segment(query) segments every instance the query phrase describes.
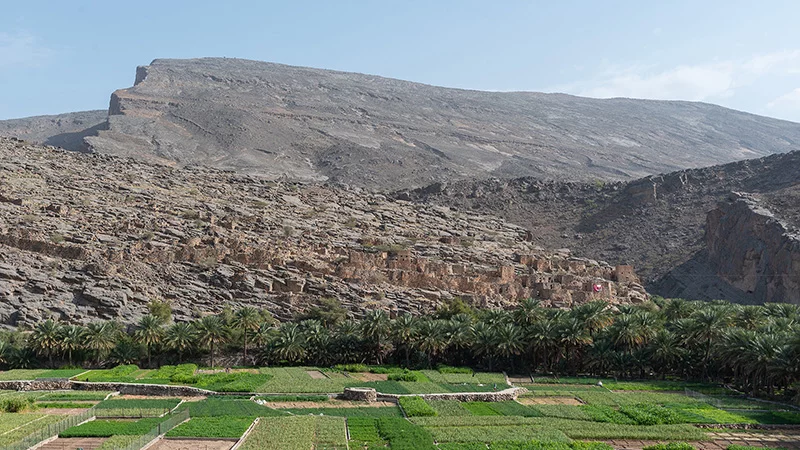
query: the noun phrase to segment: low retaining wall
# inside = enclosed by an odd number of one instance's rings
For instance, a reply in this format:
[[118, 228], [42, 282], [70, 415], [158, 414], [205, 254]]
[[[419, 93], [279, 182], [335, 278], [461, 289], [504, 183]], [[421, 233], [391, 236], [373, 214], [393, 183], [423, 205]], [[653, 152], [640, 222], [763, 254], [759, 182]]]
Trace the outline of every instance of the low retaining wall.
[[355, 401], [376, 402], [378, 397], [376, 390], [372, 388], [345, 388], [343, 394], [339, 397], [346, 400]]
[[516, 400], [519, 394], [526, 391], [522, 388], [510, 388], [502, 391], [492, 392], [466, 393], [419, 394], [380, 394], [377, 400], [397, 400], [402, 397], [407, 396], [416, 396], [421, 397], [426, 400], [456, 400], [462, 402], [478, 401], [485, 402], [496, 402], [512, 400]]
[[0, 381], [0, 390], [30, 391], [49, 390], [67, 390], [72, 389], [71, 382], [65, 378], [63, 379], [48, 379], [38, 380], [16, 381]]
[[117, 391], [124, 395], [166, 396], [174, 396], [189, 397], [217, 395], [214, 391], [185, 386], [157, 385], [105, 382], [81, 382], [71, 381], [71, 389], [89, 391]]

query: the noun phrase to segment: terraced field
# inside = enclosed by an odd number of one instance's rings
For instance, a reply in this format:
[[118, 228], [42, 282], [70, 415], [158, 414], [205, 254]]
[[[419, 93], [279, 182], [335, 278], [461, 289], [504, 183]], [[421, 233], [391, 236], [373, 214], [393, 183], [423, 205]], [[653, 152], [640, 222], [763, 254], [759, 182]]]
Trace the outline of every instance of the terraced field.
[[[644, 448], [659, 442], [672, 442], [670, 448], [649, 450], [681, 450], [688, 447], [721, 450], [731, 445], [755, 444], [791, 449], [800, 448], [800, 413], [787, 406], [750, 399], [716, 386], [667, 382], [602, 382], [602, 386], [590, 379], [533, 380], [516, 400], [494, 401], [460, 401], [456, 399], [431, 399], [409, 394], [493, 391], [505, 386], [503, 374], [442, 373], [434, 370], [399, 371], [395, 369], [367, 368], [352, 372], [335, 368], [285, 367], [239, 373], [266, 376], [258, 390], [266, 387], [272, 395], [219, 395], [192, 401], [166, 397], [120, 396], [107, 392], [75, 391], [25, 392], [0, 391], [0, 405], [23, 403], [22, 411], [0, 413], [0, 446], [7, 447], [66, 418], [52, 411], [88, 411], [97, 419], [56, 431], [62, 443], [83, 438], [91, 449], [131, 449], [162, 434], [154, 449], [203, 448], [226, 450], [239, 440], [243, 449], [326, 449], [563, 450], [606, 450], [614, 448]], [[141, 380], [167, 380], [166, 384], [197, 384], [195, 379], [184, 379], [187, 383], [175, 381], [185, 369], [143, 370], [133, 367], [84, 372], [78, 378], [108, 380], [118, 376]], [[349, 386], [375, 386], [390, 391], [403, 391], [399, 399], [373, 404], [336, 400], [316, 392], [339, 391]], [[214, 383], [224, 387], [236, 382], [217, 377]], [[769, 425], [780, 429], [738, 430], [743, 426], [760, 428]], [[218, 374], [193, 370], [189, 375], [212, 376]], [[26, 377], [38, 377], [42, 372], [24, 371]]]

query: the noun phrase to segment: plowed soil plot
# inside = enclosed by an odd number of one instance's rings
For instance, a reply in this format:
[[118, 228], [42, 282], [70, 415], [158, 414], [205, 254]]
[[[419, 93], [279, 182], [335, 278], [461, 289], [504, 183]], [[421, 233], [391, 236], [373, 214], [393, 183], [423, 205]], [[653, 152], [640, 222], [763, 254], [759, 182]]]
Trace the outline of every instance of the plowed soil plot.
[[520, 397], [517, 401], [524, 405], [581, 405], [582, 403], [576, 399], [572, 397]]
[[361, 381], [367, 382], [374, 381], [385, 381], [389, 378], [387, 374], [363, 373], [353, 373], [352, 376]]
[[151, 450], [230, 450], [237, 441], [231, 440], [205, 440], [183, 439], [161, 439], [153, 446], [148, 449]]

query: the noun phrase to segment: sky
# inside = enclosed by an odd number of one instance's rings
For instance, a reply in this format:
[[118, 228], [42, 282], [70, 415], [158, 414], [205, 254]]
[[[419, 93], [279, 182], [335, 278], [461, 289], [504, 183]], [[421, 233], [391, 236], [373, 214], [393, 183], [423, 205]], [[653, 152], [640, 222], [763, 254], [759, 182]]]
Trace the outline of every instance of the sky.
[[0, 119], [106, 108], [112, 91], [132, 85], [137, 65], [146, 65], [155, 58], [233, 57], [372, 74], [442, 86], [484, 90], [561, 92], [599, 98], [618, 97], [702, 101], [758, 114], [800, 122], [800, 1], [676, 0], [662, 1], [580, 0], [523, 1], [419, 0], [329, 1], [154, 1], [10, 0], [3, 3], [0, 25]]

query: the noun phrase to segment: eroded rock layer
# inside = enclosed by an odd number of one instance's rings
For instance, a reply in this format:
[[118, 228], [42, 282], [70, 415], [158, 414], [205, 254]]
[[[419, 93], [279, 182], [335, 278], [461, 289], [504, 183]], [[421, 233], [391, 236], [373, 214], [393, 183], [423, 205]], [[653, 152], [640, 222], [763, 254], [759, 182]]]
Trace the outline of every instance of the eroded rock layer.
[[506, 306], [528, 297], [541, 298], [546, 305], [566, 307], [600, 297], [611, 302], [638, 302], [647, 297], [631, 267], [572, 257], [568, 250], [548, 251], [534, 245], [525, 229], [490, 216], [458, 212], [443, 206], [417, 204], [355, 189], [276, 182], [203, 167], [172, 168], [103, 155], [78, 154], [0, 138], [0, 324], [29, 325], [51, 314], [70, 321], [84, 322], [97, 318], [131, 321], [143, 313], [149, 300], [160, 297], [171, 302], [178, 317], [189, 317], [228, 306], [253, 305], [266, 308], [285, 319], [325, 297], [335, 297], [356, 314], [372, 308], [421, 313], [432, 309], [445, 299], [460, 296], [476, 306]]

